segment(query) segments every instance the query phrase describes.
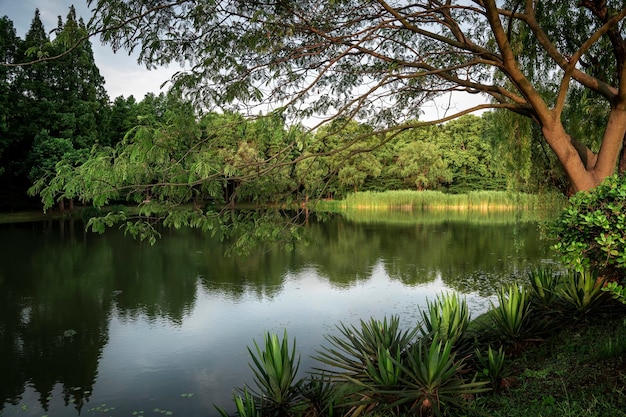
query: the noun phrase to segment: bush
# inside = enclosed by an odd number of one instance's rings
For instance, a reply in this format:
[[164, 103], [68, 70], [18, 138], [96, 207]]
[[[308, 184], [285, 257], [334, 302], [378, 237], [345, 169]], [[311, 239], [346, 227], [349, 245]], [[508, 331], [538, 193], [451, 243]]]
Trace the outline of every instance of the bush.
[[571, 198], [569, 206], [565, 208], [549, 228], [549, 234], [558, 241], [553, 247], [560, 255], [564, 263], [580, 272], [586, 269], [597, 270], [610, 279], [618, 276], [623, 277], [626, 270], [626, 177], [614, 176], [608, 178], [593, 190], [578, 193]]

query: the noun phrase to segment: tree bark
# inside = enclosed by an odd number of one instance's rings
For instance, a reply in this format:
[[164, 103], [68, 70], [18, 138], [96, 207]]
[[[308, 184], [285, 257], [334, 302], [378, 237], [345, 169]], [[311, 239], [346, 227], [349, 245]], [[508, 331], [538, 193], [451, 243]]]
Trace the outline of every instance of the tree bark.
[[598, 178], [598, 183], [614, 173], [626, 133], [626, 106], [620, 105], [612, 107], [609, 117], [596, 164], [593, 169], [593, 173]]
[[626, 172], [626, 136], [625, 134], [623, 141], [622, 147], [619, 164], [618, 167], [618, 174], [622, 174]]
[[591, 189], [598, 184], [592, 172], [588, 170], [583, 161], [571, 138], [564, 129], [560, 121], [549, 123], [542, 125], [542, 132], [544, 137], [556, 155], [564, 169], [569, 179], [570, 187], [569, 194], [573, 194], [579, 191]]
[[[578, 141], [571, 138], [567, 133], [559, 120], [544, 123], [542, 127], [543, 136], [557, 156], [571, 182], [570, 193], [592, 189], [599, 184], [607, 177], [614, 173], [626, 136], [626, 109], [622, 106], [614, 106], [611, 111], [600, 150], [596, 156]], [[625, 162], [623, 153], [620, 165]]]

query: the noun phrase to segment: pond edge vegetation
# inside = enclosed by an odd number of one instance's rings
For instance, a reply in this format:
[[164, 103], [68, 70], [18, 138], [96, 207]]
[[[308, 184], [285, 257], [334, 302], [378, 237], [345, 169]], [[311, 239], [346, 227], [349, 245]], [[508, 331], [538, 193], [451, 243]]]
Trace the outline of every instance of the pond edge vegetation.
[[345, 209], [376, 210], [396, 210], [400, 209], [409, 210], [424, 209], [433, 210], [484, 211], [539, 210], [553, 210], [560, 209], [567, 203], [563, 194], [555, 193], [533, 194], [508, 191], [472, 191], [460, 194], [451, 194], [440, 191], [426, 190], [421, 191], [409, 190], [388, 190], [386, 191], [367, 191], [351, 193], [341, 200], [322, 200], [315, 207], [320, 210]]
[[[526, 282], [509, 284], [496, 292], [497, 298], [487, 313], [472, 321], [465, 300], [452, 293], [441, 294], [421, 311], [421, 319], [413, 329], [401, 330], [397, 316], [360, 322], [360, 326], [336, 325], [340, 335], [326, 335], [327, 346], [322, 346], [315, 358], [320, 364], [308, 377], [297, 379], [299, 360], [294, 343], [289, 351], [286, 330], [281, 343], [276, 335], [266, 334], [264, 351], [255, 342], [256, 354], [250, 350], [257, 391], [245, 385], [233, 393], [238, 417], [277, 416], [281, 417], [338, 416], [504, 416], [548, 415], [561, 416], [626, 416], [626, 294], [624, 275], [626, 264], [626, 178], [613, 175], [592, 191], [577, 193], [546, 230], [557, 241], [553, 247], [561, 257], [564, 269], [538, 268], [528, 274]], [[223, 417], [229, 414], [217, 407]]]
[[[281, 338], [267, 332], [263, 346], [254, 343], [255, 350], [249, 349], [255, 387], [245, 386], [234, 391], [236, 415], [243, 417], [262, 416], [390, 416], [491, 415], [495, 416], [526, 415], [519, 410], [512, 415], [510, 393], [517, 389], [523, 394], [531, 384], [519, 381], [541, 370], [523, 369], [519, 367], [545, 345], [553, 346], [554, 339], [574, 330], [582, 334], [581, 327], [610, 323], [614, 330], [592, 342], [595, 363], [612, 362], [622, 371], [609, 375], [592, 390], [569, 393], [580, 401], [600, 401], [604, 415], [622, 415], [626, 406], [625, 373], [626, 358], [626, 301], [612, 296], [611, 290], [597, 274], [539, 268], [529, 273], [526, 283], [511, 284], [501, 289], [489, 311], [472, 321], [466, 301], [457, 294], [441, 293], [420, 312], [421, 320], [411, 329], [401, 329], [398, 315], [361, 322], [357, 326], [340, 323], [336, 325], [339, 335], [325, 335], [327, 344], [321, 347], [314, 358], [320, 364], [304, 378], [297, 379], [299, 363], [295, 340], [290, 348], [286, 330]], [[557, 392], [544, 392], [543, 397], [549, 404], [535, 404], [535, 410], [544, 410], [557, 404], [565, 407]], [[216, 406], [223, 417], [230, 416], [225, 410]], [[571, 340], [564, 345], [574, 346]]]

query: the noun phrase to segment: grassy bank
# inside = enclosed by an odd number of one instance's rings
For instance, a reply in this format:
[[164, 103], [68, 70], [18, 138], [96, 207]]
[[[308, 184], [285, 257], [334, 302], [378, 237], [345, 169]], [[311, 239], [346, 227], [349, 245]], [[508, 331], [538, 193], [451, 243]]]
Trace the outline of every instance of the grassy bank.
[[447, 194], [437, 191], [394, 190], [381, 192], [359, 192], [351, 194], [342, 200], [336, 201], [326, 201], [320, 202], [317, 208], [321, 210], [354, 209], [378, 210], [383, 209], [404, 209], [408, 210], [423, 209], [432, 209], [486, 211], [526, 209], [530, 210], [543, 209], [557, 209], [562, 207], [566, 200], [562, 195], [555, 193], [542, 195], [497, 191], [476, 191], [465, 194]]
[[626, 416], [626, 324], [623, 312], [619, 314], [616, 310], [604, 309], [592, 317], [571, 321], [542, 340], [531, 342], [520, 352], [512, 352], [506, 370], [508, 381], [496, 391], [478, 396], [467, 416], [487, 415], [494, 417], [512, 417], [545, 416], [565, 417], [584, 416], [589, 417]]

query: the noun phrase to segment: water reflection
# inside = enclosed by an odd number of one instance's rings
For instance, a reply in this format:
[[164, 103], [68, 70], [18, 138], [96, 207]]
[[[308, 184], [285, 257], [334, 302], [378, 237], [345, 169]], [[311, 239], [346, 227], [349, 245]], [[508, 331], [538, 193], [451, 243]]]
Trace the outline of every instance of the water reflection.
[[190, 230], [171, 232], [154, 246], [132, 241], [115, 230], [102, 236], [83, 233], [82, 223], [70, 221], [1, 226], [0, 237], [0, 415], [62, 416], [106, 410], [109, 416], [131, 415], [133, 411], [170, 410], [177, 415], [215, 415], [211, 403], [229, 405], [231, 389], [250, 377], [245, 347], [266, 330], [281, 331], [284, 327], [296, 338], [303, 357], [303, 371], [313, 364], [308, 356], [339, 321], [349, 323], [373, 316], [400, 314], [408, 325], [417, 320], [418, 305], [446, 287], [468, 294], [476, 311], [482, 309], [495, 288], [547, 257], [547, 243], [539, 241], [536, 224], [513, 218], [505, 221], [476, 222], [441, 219], [437, 221], [403, 221], [385, 225], [376, 219], [348, 220], [336, 217], [322, 223], [310, 222], [304, 241], [289, 252], [275, 246], [243, 257], [222, 255], [229, 245]]

